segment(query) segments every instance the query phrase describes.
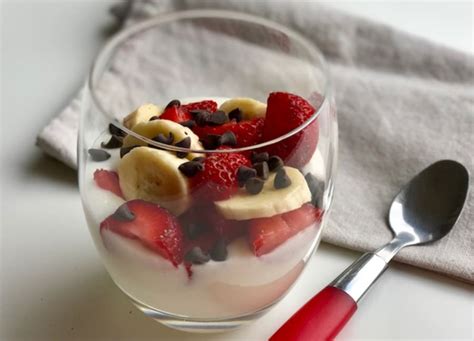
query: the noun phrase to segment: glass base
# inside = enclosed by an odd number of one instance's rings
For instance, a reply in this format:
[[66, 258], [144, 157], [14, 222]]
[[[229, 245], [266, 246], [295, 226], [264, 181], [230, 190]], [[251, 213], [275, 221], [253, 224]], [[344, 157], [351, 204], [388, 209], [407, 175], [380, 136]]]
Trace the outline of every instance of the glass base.
[[218, 333], [233, 330], [249, 324], [253, 322], [263, 315], [278, 302], [275, 302], [258, 311], [248, 314], [235, 317], [220, 319], [199, 319], [189, 318], [185, 316], [175, 315], [158, 310], [145, 305], [135, 300], [125, 293], [129, 297], [136, 307], [142, 311], [145, 315], [170, 328], [186, 332], [195, 333]]

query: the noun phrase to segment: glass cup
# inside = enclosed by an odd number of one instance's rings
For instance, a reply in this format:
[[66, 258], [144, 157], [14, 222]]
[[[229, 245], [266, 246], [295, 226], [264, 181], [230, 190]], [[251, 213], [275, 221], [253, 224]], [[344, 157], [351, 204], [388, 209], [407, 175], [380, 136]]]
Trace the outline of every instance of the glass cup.
[[[326, 64], [318, 49], [298, 34], [276, 23], [246, 14], [213, 10], [193, 10], [162, 15], [129, 27], [113, 38], [105, 47], [96, 60], [83, 96], [79, 143], [79, 168], [81, 197], [90, 232], [106, 268], [115, 283], [135, 305], [147, 315], [168, 326], [187, 331], [224, 331], [255, 320], [282, 299], [302, 273], [309, 258], [316, 249], [331, 206], [337, 155], [337, 121]], [[219, 119], [232, 120], [227, 125], [253, 126], [232, 136], [208, 132], [222, 131], [222, 122], [211, 122], [210, 115], [216, 108], [189, 107], [184, 104], [213, 99], [218, 105], [235, 98], [251, 98], [261, 102], [238, 99], [232, 102], [237, 109], [224, 105]], [[180, 124], [158, 116], [169, 102], [168, 107], [192, 117], [192, 122]], [[281, 109], [306, 115], [303, 120], [280, 115]], [[198, 127], [185, 128], [194, 122]]]

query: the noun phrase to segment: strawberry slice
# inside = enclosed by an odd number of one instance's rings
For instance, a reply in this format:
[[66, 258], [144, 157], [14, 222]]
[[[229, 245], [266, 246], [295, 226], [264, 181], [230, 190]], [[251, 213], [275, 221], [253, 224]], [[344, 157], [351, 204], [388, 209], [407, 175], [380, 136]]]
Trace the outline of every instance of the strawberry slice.
[[198, 172], [195, 176], [191, 178], [191, 188], [196, 199], [205, 202], [222, 200], [227, 199], [235, 193], [238, 189], [237, 176], [236, 178], [237, 171], [240, 166], [250, 166], [250, 160], [242, 154], [236, 153], [214, 153], [205, 158], [203, 163], [204, 167], [203, 171]]
[[201, 140], [205, 140], [208, 135], [222, 135], [226, 132], [229, 131], [233, 132], [236, 137], [237, 143], [236, 147], [243, 147], [255, 145], [262, 141], [263, 128], [264, 122], [264, 118], [258, 118], [251, 120], [238, 122], [234, 121], [218, 126], [197, 126], [193, 128], [193, 132], [199, 136]]
[[[310, 118], [315, 112], [315, 108], [307, 101], [299, 96], [283, 92], [274, 92], [269, 95], [267, 102], [267, 109], [263, 131], [263, 140], [268, 141], [281, 136], [300, 126]], [[312, 157], [316, 149], [319, 137], [319, 125], [317, 120], [309, 125], [302, 131], [276, 144], [267, 147], [266, 150], [271, 155], [277, 155], [283, 159], [287, 165], [299, 168], [304, 166]], [[324, 98], [318, 94], [313, 94], [314, 101], [318, 108], [323, 103]]]
[[119, 182], [119, 178], [117, 172], [103, 169], [98, 169], [93, 173], [94, 180], [99, 187], [103, 189], [111, 192], [122, 198], [123, 198], [123, 194], [120, 187]]
[[269, 253], [293, 236], [304, 229], [311, 226], [316, 222], [320, 221], [321, 211], [308, 203], [298, 209], [279, 215], [267, 218], [262, 218], [254, 219], [249, 221], [249, 232], [248, 236], [251, 249], [256, 256], [260, 256]]
[[211, 112], [215, 112], [217, 109], [217, 103], [212, 100], [202, 100], [204, 101], [194, 102], [183, 105], [179, 105], [179, 102], [175, 102], [175, 104], [170, 106], [166, 108], [162, 114], [160, 115], [160, 119], [165, 119], [173, 121], [179, 123], [187, 121], [192, 119], [192, 115], [190, 113], [191, 110], [205, 110]]
[[177, 219], [167, 210], [155, 204], [138, 199], [127, 202], [119, 207], [116, 212], [105, 219], [100, 225], [100, 230], [104, 229], [109, 230], [127, 238], [138, 240], [142, 245], [170, 261], [175, 267], [183, 261], [183, 255], [184, 245], [182, 229]]

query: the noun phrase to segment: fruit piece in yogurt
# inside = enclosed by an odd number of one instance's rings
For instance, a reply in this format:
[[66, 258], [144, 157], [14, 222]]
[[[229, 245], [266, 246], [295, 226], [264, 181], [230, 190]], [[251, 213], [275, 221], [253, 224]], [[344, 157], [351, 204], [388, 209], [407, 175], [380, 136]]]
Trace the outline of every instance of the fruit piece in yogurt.
[[100, 229], [109, 230], [127, 238], [138, 240], [142, 245], [168, 260], [175, 266], [181, 263], [183, 259], [184, 245], [184, 240], [181, 227], [177, 219], [167, 210], [155, 204], [138, 199], [129, 201], [118, 208], [117, 211], [105, 219], [100, 225]]
[[94, 173], [94, 181], [96, 182], [97, 186], [105, 190], [109, 191], [122, 198], [124, 197], [119, 183], [119, 178], [117, 172], [103, 169], [97, 169]]

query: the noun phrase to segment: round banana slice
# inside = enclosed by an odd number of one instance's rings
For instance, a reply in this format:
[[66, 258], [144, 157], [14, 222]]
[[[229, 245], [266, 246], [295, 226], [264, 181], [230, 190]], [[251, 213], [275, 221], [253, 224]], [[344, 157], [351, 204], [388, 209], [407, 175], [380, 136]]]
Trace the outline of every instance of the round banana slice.
[[162, 109], [155, 105], [150, 103], [139, 106], [135, 111], [134, 111], [128, 115], [123, 119], [123, 124], [126, 128], [131, 129], [136, 125], [141, 122], [148, 122], [151, 117], [156, 116], [160, 116], [162, 112]]
[[[167, 138], [171, 132], [174, 140], [172, 145], [174, 145], [189, 137], [190, 139], [190, 148], [196, 150], [202, 150], [203, 148], [199, 141], [199, 137], [195, 134], [190, 129], [170, 120], [162, 119], [138, 123], [132, 130], [133, 131], [140, 135], [152, 139], [162, 133]], [[128, 147], [136, 145], [142, 145], [146, 146], [147, 144], [143, 141], [128, 134], [123, 141], [123, 147]], [[196, 157], [203, 156], [203, 154], [189, 153], [186, 157], [191, 160]], [[173, 154], [177, 154], [174, 151]]]
[[260, 118], [265, 117], [267, 105], [251, 98], [245, 98], [236, 98], [230, 99], [226, 101], [220, 105], [219, 110], [223, 110], [227, 114], [231, 111], [237, 108], [241, 110], [244, 120], [250, 120], [256, 118]]
[[179, 215], [189, 208], [191, 200], [188, 190], [189, 186], [187, 178], [180, 172], [178, 168], [182, 163], [187, 162], [187, 159], [180, 159], [168, 152], [162, 150], [146, 147], [139, 147], [133, 149], [122, 158], [119, 163], [118, 168], [119, 181], [122, 192], [126, 200], [140, 199], [158, 204], [166, 208], [174, 214]]
[[226, 200], [215, 202], [216, 207], [226, 219], [241, 220], [268, 217], [294, 210], [300, 207], [305, 203], [311, 201], [311, 195], [310, 190], [303, 175], [298, 169], [290, 167], [284, 167], [287, 175], [291, 180], [291, 185], [285, 188], [279, 189], [275, 189], [273, 185], [276, 173], [271, 173], [269, 177], [266, 181], [261, 192], [255, 195], [249, 194], [245, 190], [241, 190], [238, 194]]

